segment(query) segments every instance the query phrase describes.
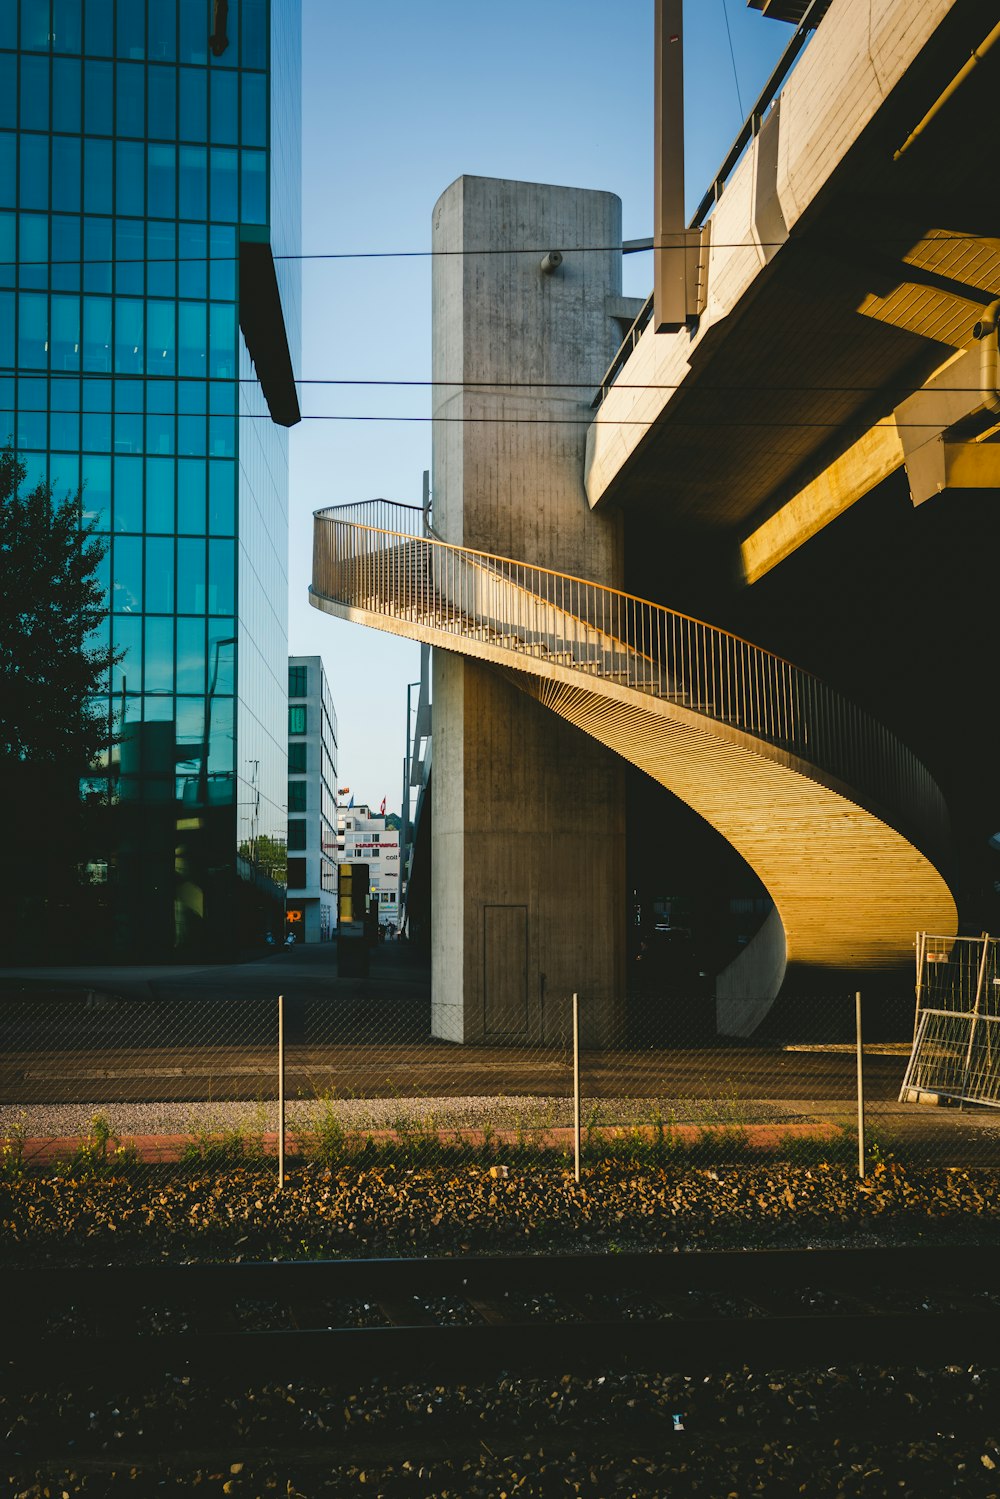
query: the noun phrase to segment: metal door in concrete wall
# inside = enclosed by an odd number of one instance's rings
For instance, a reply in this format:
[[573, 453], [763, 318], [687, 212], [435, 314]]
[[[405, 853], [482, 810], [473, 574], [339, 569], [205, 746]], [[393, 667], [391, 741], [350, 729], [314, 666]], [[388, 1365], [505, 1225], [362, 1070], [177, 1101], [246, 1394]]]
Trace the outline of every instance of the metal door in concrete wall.
[[527, 979], [527, 906], [487, 905], [484, 910], [484, 1027], [487, 1038], [500, 1040], [509, 1037], [525, 1037], [528, 1027]]

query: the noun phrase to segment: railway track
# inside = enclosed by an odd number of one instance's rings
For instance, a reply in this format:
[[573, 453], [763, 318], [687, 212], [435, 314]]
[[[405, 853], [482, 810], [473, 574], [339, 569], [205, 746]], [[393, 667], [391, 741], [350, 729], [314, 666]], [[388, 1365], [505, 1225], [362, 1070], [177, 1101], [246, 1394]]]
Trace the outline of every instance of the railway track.
[[978, 1246], [698, 1252], [683, 1253], [172, 1265], [7, 1271], [0, 1323], [0, 1383], [9, 1390], [86, 1382], [100, 1365], [126, 1380], [167, 1374], [243, 1380], [316, 1380], [347, 1368], [357, 1377], [476, 1379], [501, 1373], [590, 1375], [608, 1369], [699, 1375], [745, 1367], [796, 1369], [867, 1362], [923, 1367], [996, 1362], [1000, 1339], [1000, 1248]]

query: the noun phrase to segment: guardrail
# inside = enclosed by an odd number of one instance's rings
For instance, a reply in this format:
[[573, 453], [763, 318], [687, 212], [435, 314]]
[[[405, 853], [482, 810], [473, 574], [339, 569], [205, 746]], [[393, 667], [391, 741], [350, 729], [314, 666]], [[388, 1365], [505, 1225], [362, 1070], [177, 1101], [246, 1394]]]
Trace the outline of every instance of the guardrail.
[[[689, 229], [696, 230], [702, 227], [722, 195], [730, 176], [742, 157], [746, 148], [759, 132], [769, 109], [828, 5], [829, 0], [811, 0], [803, 17], [740, 129], [690, 221]], [[595, 409], [600, 406], [630, 357], [640, 336], [652, 317], [653, 298], [651, 294], [639, 315], [628, 331], [618, 352], [601, 381], [592, 404]]]
[[849, 789], [936, 862], [942, 862], [948, 845], [948, 820], [943, 798], [925, 766], [884, 726], [810, 673], [731, 633], [621, 591], [538, 566], [450, 544], [425, 535], [422, 509], [379, 500], [315, 512], [313, 593], [341, 604], [432, 628], [436, 634], [488, 643], [509, 653], [513, 661], [531, 659], [574, 670], [594, 682], [615, 683], [683, 707], [798, 758]]

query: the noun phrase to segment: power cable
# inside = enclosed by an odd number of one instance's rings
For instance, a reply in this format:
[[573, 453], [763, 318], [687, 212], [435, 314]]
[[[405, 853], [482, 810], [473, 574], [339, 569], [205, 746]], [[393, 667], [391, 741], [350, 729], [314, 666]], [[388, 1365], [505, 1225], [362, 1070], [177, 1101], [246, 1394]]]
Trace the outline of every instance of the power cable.
[[[275, 261], [291, 263], [380, 259], [422, 259], [514, 255], [544, 255], [556, 247], [565, 255], [595, 253], [622, 253], [623, 244], [562, 246], [548, 243], [537, 247], [491, 247], [451, 249], [295, 252], [271, 253]], [[0, 266], [18, 266], [25, 268], [61, 266], [218, 264], [235, 263], [239, 258], [238, 252], [197, 255], [38, 257], [34, 258], [8, 257], [0, 259]], [[712, 250], [733, 249], [780, 248], [790, 242], [787, 238], [776, 241], [754, 240], [730, 241], [712, 240]], [[976, 243], [987, 240], [986, 234], [948, 232], [935, 233], [928, 243]], [[636, 253], [657, 248], [653, 238], [625, 249], [624, 253]], [[856, 236], [824, 236], [824, 245], [840, 243], [858, 244]], [[134, 220], [139, 225], [146, 221]]]
[[729, 46], [741, 122], [746, 119], [746, 114], [742, 102], [735, 56], [731, 32], [727, 0], [721, 0]]
[[[591, 427], [594, 417], [453, 416], [382, 413], [303, 413], [300, 418], [301, 422], [362, 423], [394, 422], [408, 424], [445, 424], [510, 426], [543, 425]], [[671, 419], [671, 427], [711, 430], [757, 429], [772, 430], [841, 430], [858, 424], [857, 414], [827, 421], [714, 419], [693, 420], [680, 417]], [[940, 430], [940, 422], [898, 422], [894, 418], [863, 425], [863, 430]], [[108, 409], [90, 409], [53, 412], [51, 407], [22, 407], [17, 408], [19, 415], [94, 416], [113, 417]], [[240, 420], [270, 422], [272, 418], [268, 412], [210, 413]], [[624, 418], [607, 421], [606, 426], [652, 428], [656, 422], [640, 419]], [[181, 457], [214, 455], [164, 454], [152, 453], [132, 454], [115, 453], [110, 456]], [[209, 414], [181, 412], [179, 417], [197, 420], [207, 418]], [[144, 413], [118, 411], [116, 417], [142, 417]], [[147, 414], [171, 418], [179, 413], [168, 412]], [[106, 449], [100, 449], [98, 456], [109, 456]]]
[[[769, 393], [784, 394], [856, 395], [877, 394], [907, 398], [921, 390], [910, 383], [888, 381], [875, 385], [857, 384], [841, 385], [761, 382], [699, 382], [695, 387], [686, 382], [631, 381], [616, 379], [608, 386], [609, 391], [667, 392], [683, 390], [737, 395]], [[599, 381], [496, 380], [484, 381], [451, 380], [430, 378], [294, 377], [296, 388], [377, 389], [451, 389], [457, 391], [542, 391], [557, 390], [597, 392]], [[33, 380], [137, 383], [155, 385], [214, 386], [260, 388], [257, 377], [75, 370], [50, 370], [8, 366], [0, 368], [0, 377], [27, 382]], [[963, 386], [949, 385], [947, 392], [924, 391], [925, 395], [974, 394], [981, 390], [980, 384]], [[86, 414], [96, 414], [107, 408], [95, 408]]]

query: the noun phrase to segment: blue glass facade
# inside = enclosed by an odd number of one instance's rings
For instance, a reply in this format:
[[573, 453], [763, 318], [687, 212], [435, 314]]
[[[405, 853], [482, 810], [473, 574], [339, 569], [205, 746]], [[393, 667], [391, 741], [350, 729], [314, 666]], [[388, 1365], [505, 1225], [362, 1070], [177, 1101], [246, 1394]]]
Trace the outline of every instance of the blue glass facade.
[[[92, 852], [92, 904], [104, 948], [122, 957], [222, 956], [274, 923], [267, 904], [279, 901], [286, 798], [287, 431], [271, 421], [241, 329], [240, 242], [270, 243], [275, 257], [299, 250], [300, 0], [229, 0], [224, 49], [212, 34], [218, 10], [209, 0], [2, 0], [0, 7], [0, 443], [11, 437], [33, 483], [47, 477], [60, 493], [83, 485], [86, 514], [109, 539], [106, 574], [111, 610], [105, 633], [122, 654], [97, 705], [121, 740], [84, 781], [84, 792], [105, 813]], [[292, 367], [298, 363], [300, 303], [297, 261], [275, 264]]]

